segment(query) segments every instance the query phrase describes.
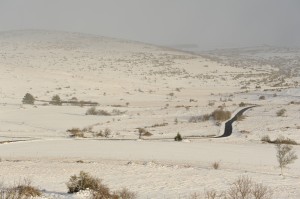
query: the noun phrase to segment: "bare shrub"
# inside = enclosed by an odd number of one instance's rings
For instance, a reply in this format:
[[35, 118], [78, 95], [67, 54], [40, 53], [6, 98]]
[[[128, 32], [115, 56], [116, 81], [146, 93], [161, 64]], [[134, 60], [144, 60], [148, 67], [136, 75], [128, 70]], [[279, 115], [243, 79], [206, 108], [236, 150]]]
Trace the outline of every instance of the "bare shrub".
[[104, 135], [106, 138], [110, 136], [111, 134], [111, 130], [108, 128], [107, 127], [104, 131]]
[[277, 144], [282, 144], [293, 145], [297, 145], [298, 143], [296, 141], [289, 138], [285, 138], [284, 136], [279, 136], [277, 139], [272, 142], [272, 143]]
[[94, 106], [90, 108], [86, 111], [86, 115], [97, 115], [108, 116], [112, 115], [110, 113], [104, 110], [96, 110], [96, 106], [95, 108]]
[[200, 194], [196, 193], [194, 193], [190, 195], [189, 198], [190, 199], [202, 199], [203, 198]]
[[109, 189], [104, 185], [102, 184], [102, 180], [98, 178], [92, 177], [90, 174], [83, 171], [80, 171], [79, 176], [74, 175], [70, 177], [69, 181], [70, 182], [66, 183], [68, 189], [68, 193], [75, 193], [80, 191], [81, 190], [91, 189], [92, 190], [107, 190], [108, 194], [109, 193]]
[[218, 198], [227, 199], [271, 199], [273, 194], [272, 190], [268, 187], [263, 185], [263, 184], [253, 182], [249, 177], [245, 176], [242, 176], [237, 179], [227, 191], [224, 191], [219, 193], [215, 190], [214, 189], [210, 190], [204, 192], [204, 195], [199, 195], [201, 194], [194, 193], [189, 196], [189, 199], [214, 199]]
[[213, 164], [212, 162], [212, 166], [215, 170], [219, 169], [220, 165], [220, 163], [218, 162], [214, 162]]
[[252, 190], [252, 181], [249, 177], [243, 176], [241, 177], [240, 177], [235, 181], [230, 189], [229, 188], [228, 194], [228, 198], [231, 199], [250, 199], [251, 194]]
[[257, 184], [259, 183], [255, 184], [254, 183], [252, 190], [252, 194], [254, 198], [255, 199], [271, 199], [272, 195], [272, 191], [271, 189], [267, 187], [262, 184]]
[[42, 195], [42, 192], [38, 189], [35, 187], [31, 186], [31, 181], [27, 179], [24, 179], [24, 182], [20, 183], [16, 186], [10, 187], [11, 188], [6, 188], [0, 187], [0, 198], [3, 199], [21, 199], [26, 198], [37, 197]]
[[66, 131], [70, 133], [70, 137], [82, 137], [82, 138], [86, 136], [84, 136], [84, 132], [82, 132], [82, 130], [78, 128], [73, 128]]
[[287, 165], [292, 163], [298, 158], [294, 151], [292, 146], [290, 145], [279, 143], [277, 143], [276, 146], [276, 154], [277, 160], [279, 164], [279, 166], [281, 170], [281, 175], [283, 175], [283, 169], [286, 168]]
[[218, 110], [213, 111], [212, 116], [214, 119], [214, 120], [221, 121], [225, 121], [229, 119], [230, 119], [231, 115], [231, 112], [229, 111], [225, 111], [221, 109], [216, 109]]
[[285, 112], [286, 114], [286, 109], [281, 109], [275, 113], [277, 114], [275, 115], [280, 116], [284, 116]]
[[113, 109], [111, 115], [117, 116], [115, 115], [121, 115], [127, 112], [125, 111], [121, 111], [117, 109]]
[[23, 98], [22, 103], [25, 104], [29, 104], [33, 105], [35, 101], [35, 97], [34, 99], [33, 95], [29, 94], [31, 93], [26, 93], [24, 97]]
[[195, 123], [203, 121], [202, 120], [202, 116], [191, 116], [188, 121], [191, 123]]
[[206, 191], [205, 192], [204, 197], [205, 195], [205, 199], [216, 199], [217, 197], [217, 191], [213, 189], [212, 190]]
[[111, 113], [105, 110], [97, 110], [95, 106], [94, 106], [90, 108], [86, 111], [86, 115], [93, 115], [108, 116], [112, 116], [121, 115], [125, 113], [127, 111], [121, 111], [117, 109], [113, 109]]
[[142, 136], [152, 136], [153, 134], [148, 131], [144, 128], [138, 128], [139, 135], [139, 139], [141, 139]]
[[269, 136], [268, 135], [264, 135], [261, 139], [262, 142], [265, 142], [270, 143], [271, 141]]
[[92, 190], [92, 199], [118, 199], [119, 197], [111, 195], [110, 191], [108, 187], [104, 185], [101, 185], [98, 189], [94, 190]]
[[213, 115], [209, 114], [205, 114], [201, 116], [192, 116], [189, 118], [189, 122], [191, 123], [195, 123], [199, 122], [208, 121], [211, 117]]
[[127, 188], [124, 188], [120, 190], [113, 193], [113, 197], [111, 198], [126, 199], [135, 199], [137, 196], [137, 194], [128, 190]]
[[263, 136], [261, 139], [261, 141], [274, 144], [281, 144], [294, 145], [298, 145], [298, 143], [294, 140], [289, 138], [283, 137], [285, 136], [280, 136], [274, 140], [270, 140], [269, 136]]
[[96, 107], [92, 107], [90, 108], [86, 111], [86, 115], [97, 115], [97, 112]]
[[92, 197], [90, 198], [95, 199], [133, 199], [137, 198], [135, 193], [128, 190], [128, 189], [124, 188], [121, 190], [111, 193], [109, 187], [103, 184], [101, 179], [93, 177], [88, 173], [81, 171], [79, 175], [80, 176], [73, 175], [75, 176], [71, 176], [69, 182], [67, 183], [66, 184], [68, 188], [68, 193], [75, 193], [81, 191], [79, 190], [84, 190], [88, 189], [91, 190]]

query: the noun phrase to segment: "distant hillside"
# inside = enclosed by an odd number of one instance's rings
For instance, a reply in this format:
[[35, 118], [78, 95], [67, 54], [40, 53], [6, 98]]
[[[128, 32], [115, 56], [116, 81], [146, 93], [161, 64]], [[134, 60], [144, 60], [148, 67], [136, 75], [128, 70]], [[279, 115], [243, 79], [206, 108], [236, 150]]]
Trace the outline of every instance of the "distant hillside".
[[243, 48], [221, 49], [217, 50], [209, 51], [205, 53], [200, 53], [204, 56], [209, 57], [213, 60], [217, 60], [223, 63], [242, 67], [244, 66], [265, 65], [269, 65], [276, 68], [289, 75], [300, 76], [300, 48], [277, 47], [271, 46], [265, 46], [251, 47]]

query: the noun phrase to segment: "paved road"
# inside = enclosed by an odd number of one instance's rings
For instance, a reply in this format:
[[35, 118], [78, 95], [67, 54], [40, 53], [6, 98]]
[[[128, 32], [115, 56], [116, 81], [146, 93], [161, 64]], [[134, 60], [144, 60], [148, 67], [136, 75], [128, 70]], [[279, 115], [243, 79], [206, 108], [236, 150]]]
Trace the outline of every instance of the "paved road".
[[250, 106], [252, 107], [247, 107], [241, 110], [231, 119], [225, 123], [225, 125], [224, 134], [220, 136], [219, 136], [216, 138], [226, 137], [230, 136], [232, 133], [232, 123], [236, 121], [238, 118], [239, 117], [247, 110], [251, 108], [255, 107], [257, 106]]

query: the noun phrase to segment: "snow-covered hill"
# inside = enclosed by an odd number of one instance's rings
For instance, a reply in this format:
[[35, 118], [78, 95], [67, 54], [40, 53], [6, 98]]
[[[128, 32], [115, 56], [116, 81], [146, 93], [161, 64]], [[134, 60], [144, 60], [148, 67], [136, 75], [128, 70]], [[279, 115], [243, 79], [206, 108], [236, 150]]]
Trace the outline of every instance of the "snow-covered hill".
[[[298, 160], [286, 170], [286, 177], [279, 176], [280, 171], [277, 166], [274, 146], [260, 142], [262, 137], [268, 135], [273, 140], [281, 134], [300, 143], [299, 86], [299, 77], [290, 66], [288, 70], [257, 58], [268, 60], [275, 56], [289, 57], [289, 63], [298, 61], [284, 53], [271, 50], [224, 53], [211, 53], [198, 55], [143, 43], [77, 33], [34, 30], [0, 32], [0, 159], [0, 177], [4, 180], [4, 184], [11, 184], [23, 177], [32, 179], [34, 185], [39, 185], [46, 198], [86, 198], [86, 194], [68, 195], [65, 184], [70, 176], [76, 174], [81, 170], [87, 171], [100, 178], [114, 190], [126, 187], [138, 193], [138, 198], [187, 198], [193, 193], [214, 189], [222, 191], [227, 190], [233, 181], [241, 175], [247, 175], [257, 181], [270, 186], [274, 193], [274, 198], [299, 198], [300, 165]], [[203, 121], [191, 122], [191, 116], [200, 117], [220, 108], [234, 113], [242, 103], [261, 105], [245, 112], [245, 117], [234, 123], [232, 137], [217, 139], [211, 138], [224, 132], [224, 122], [217, 122], [211, 117]], [[23, 104], [22, 100], [26, 93], [32, 94], [35, 99], [34, 105]], [[49, 103], [56, 94], [63, 102], [61, 106]], [[184, 137], [184, 142], [173, 142], [178, 132]], [[212, 169], [212, 162], [219, 162], [221, 167], [217, 170]], [[70, 131], [83, 133], [80, 137], [72, 138]], [[277, 117], [277, 111], [285, 109], [284, 115]], [[300, 155], [299, 145], [295, 146], [296, 154]], [[261, 52], [273, 56], [260, 56]], [[89, 111], [100, 115], [87, 115]], [[96, 105], [95, 109], [91, 109], [90, 103]], [[147, 132], [147, 136], [139, 134]]]

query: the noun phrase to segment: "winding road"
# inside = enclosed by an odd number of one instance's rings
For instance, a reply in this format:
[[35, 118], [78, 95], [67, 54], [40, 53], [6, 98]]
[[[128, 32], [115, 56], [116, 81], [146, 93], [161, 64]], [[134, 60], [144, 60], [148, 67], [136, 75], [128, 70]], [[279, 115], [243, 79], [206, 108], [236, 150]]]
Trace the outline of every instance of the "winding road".
[[220, 136], [216, 137], [217, 138], [227, 137], [231, 135], [232, 133], [232, 128], [233, 130], [232, 126], [233, 122], [235, 122], [238, 118], [239, 117], [246, 111], [249, 109], [254, 108], [252, 107], [256, 107], [257, 106], [252, 106], [250, 107], [248, 107], [244, 108], [238, 112], [235, 116], [225, 123], [225, 125], [224, 134]]

